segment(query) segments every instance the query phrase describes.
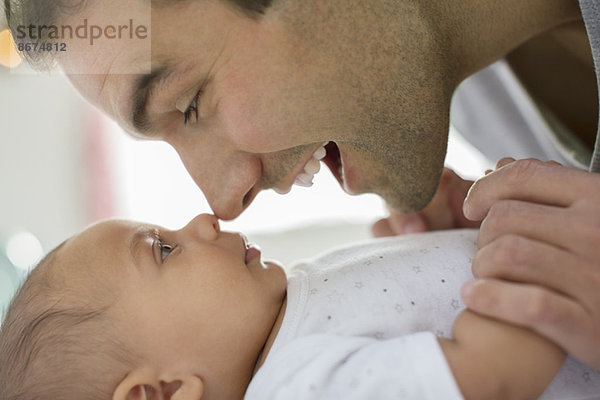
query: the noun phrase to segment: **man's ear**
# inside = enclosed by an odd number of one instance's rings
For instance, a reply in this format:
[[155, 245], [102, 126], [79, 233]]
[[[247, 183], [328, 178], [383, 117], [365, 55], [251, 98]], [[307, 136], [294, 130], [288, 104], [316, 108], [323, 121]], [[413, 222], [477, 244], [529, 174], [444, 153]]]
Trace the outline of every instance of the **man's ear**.
[[158, 379], [156, 374], [149, 370], [145, 369], [136, 369], [128, 374], [118, 385], [113, 394], [113, 400], [153, 400], [157, 399], [174, 400], [198, 400], [202, 398], [204, 391], [204, 383], [200, 377], [193, 375], [187, 375], [180, 377], [173, 377], [173, 379]]

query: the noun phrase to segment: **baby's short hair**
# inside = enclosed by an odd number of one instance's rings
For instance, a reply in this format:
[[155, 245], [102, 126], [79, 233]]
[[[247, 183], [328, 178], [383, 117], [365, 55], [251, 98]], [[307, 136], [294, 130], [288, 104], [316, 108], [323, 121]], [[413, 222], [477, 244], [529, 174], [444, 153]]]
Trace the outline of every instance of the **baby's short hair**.
[[117, 336], [106, 313], [107, 306], [94, 306], [84, 299], [80, 301], [66, 300], [60, 282], [52, 282], [47, 272], [54, 266], [57, 248], [47, 255], [30, 274], [13, 299], [0, 328], [0, 400], [54, 400], [71, 399], [86, 400], [111, 398], [114, 389], [127, 372], [133, 361], [133, 356], [127, 352]]

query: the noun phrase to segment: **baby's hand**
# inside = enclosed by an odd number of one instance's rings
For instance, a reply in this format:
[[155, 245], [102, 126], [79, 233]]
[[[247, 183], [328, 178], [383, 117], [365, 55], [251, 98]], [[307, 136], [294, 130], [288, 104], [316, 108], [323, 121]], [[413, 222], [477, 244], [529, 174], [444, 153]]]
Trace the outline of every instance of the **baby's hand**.
[[444, 167], [437, 191], [429, 204], [421, 211], [414, 213], [401, 213], [390, 209], [390, 216], [375, 223], [371, 229], [375, 237], [391, 236], [428, 231], [458, 228], [478, 228], [480, 223], [467, 220], [463, 213], [463, 202], [473, 181], [464, 180], [453, 171]]

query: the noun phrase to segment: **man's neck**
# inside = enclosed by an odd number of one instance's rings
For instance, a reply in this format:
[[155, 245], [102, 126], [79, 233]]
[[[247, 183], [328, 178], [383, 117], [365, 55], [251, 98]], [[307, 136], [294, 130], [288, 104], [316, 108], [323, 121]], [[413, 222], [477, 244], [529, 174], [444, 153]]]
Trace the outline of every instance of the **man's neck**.
[[450, 63], [449, 68], [453, 71], [458, 83], [467, 77], [504, 56], [512, 50], [535, 36], [553, 29], [563, 24], [582, 19], [578, 0], [476, 0], [440, 1], [420, 0], [426, 18], [431, 18], [432, 24], [437, 24], [440, 38], [445, 44], [447, 59]]

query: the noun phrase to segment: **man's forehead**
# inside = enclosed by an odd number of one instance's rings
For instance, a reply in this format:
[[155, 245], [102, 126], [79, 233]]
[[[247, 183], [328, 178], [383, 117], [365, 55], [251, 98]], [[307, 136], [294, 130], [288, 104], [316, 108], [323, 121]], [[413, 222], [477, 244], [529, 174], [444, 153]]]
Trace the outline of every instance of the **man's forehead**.
[[[129, 99], [132, 91], [133, 82], [143, 76], [141, 75], [119, 75], [121, 74], [87, 75], [78, 74], [76, 75], [68, 75], [70, 81], [81, 94], [90, 102], [105, 112], [112, 118], [122, 125], [127, 123], [130, 118], [130, 103]], [[130, 125], [124, 125], [124, 129], [131, 129]]]

